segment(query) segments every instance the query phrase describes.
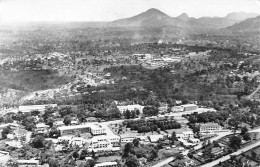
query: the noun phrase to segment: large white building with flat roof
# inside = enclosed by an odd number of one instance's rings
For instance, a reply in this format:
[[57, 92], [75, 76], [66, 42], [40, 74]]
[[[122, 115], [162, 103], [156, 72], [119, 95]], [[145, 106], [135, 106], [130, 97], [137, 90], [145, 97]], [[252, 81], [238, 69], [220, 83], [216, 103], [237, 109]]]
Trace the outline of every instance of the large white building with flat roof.
[[218, 133], [222, 131], [223, 131], [222, 128], [219, 124], [215, 123], [207, 123], [203, 124], [200, 124], [200, 133], [213, 134]]
[[96, 123], [96, 124], [91, 123], [88, 123], [80, 125], [66, 126], [62, 126], [57, 128], [60, 130], [61, 136], [68, 135], [74, 135], [78, 133], [81, 134], [87, 133], [91, 133], [93, 136], [106, 134], [106, 128], [105, 128], [100, 125]]

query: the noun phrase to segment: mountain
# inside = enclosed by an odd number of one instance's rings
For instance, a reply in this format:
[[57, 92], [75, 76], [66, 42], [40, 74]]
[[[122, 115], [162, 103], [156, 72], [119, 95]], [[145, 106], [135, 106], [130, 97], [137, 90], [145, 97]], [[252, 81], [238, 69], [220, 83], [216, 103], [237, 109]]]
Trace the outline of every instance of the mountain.
[[170, 25], [171, 23], [172, 18], [166, 14], [157, 9], [152, 8], [152, 9], [147, 10], [147, 11], [137, 15], [129, 18], [121, 19], [114, 21], [111, 24], [114, 26], [129, 27], [150, 26], [157, 26], [162, 25], [160, 26], [166, 25]]
[[241, 21], [245, 19], [257, 16], [258, 15], [253, 13], [237, 12], [231, 13], [229, 14], [225, 17], [202, 17], [197, 19], [193, 18], [191, 18], [185, 13], [182, 14], [177, 17], [172, 17], [164, 13], [157, 9], [153, 8], [135, 16], [129, 18], [121, 19], [114, 21], [110, 23], [110, 26], [121, 27], [159, 27], [172, 26], [184, 29], [188, 29], [192, 31], [197, 30], [214, 30], [222, 28], [225, 28]]
[[237, 23], [233, 25], [226, 28], [228, 30], [232, 31], [234, 33], [238, 33], [255, 32], [260, 32], [260, 16], [258, 16], [254, 18], [250, 18], [243, 21], [239, 23]]
[[253, 13], [239, 12], [234, 12], [229, 14], [224, 18], [232, 20], [242, 20], [240, 21], [245, 20], [249, 18], [253, 18], [258, 16], [260, 14]]

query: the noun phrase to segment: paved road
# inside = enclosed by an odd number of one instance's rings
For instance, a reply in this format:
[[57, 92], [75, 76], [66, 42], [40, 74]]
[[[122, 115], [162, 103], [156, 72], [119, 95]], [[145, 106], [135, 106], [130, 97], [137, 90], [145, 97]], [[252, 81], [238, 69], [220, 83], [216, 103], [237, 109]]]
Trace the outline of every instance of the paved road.
[[168, 158], [164, 160], [163, 161], [158, 163], [158, 164], [153, 165], [152, 167], [160, 167], [169, 163], [175, 159], [173, 157], [169, 157], [171, 158]]
[[229, 159], [230, 159], [230, 155], [238, 155], [249, 150], [258, 146], [260, 146], [260, 141], [257, 141], [259, 142], [250, 145], [238, 150], [239, 151], [237, 151], [233, 153], [220, 158], [216, 160], [206, 164], [199, 166], [202, 167], [212, 167], [219, 164], [221, 162], [223, 162]]

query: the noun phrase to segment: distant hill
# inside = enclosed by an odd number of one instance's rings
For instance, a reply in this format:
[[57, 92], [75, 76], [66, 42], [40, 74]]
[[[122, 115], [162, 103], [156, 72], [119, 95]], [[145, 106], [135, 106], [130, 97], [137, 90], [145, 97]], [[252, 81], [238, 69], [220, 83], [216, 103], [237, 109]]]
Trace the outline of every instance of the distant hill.
[[226, 28], [228, 30], [232, 31], [233, 33], [237, 33], [254, 32], [260, 32], [260, 16], [258, 16], [254, 18], [250, 18], [235, 24]]
[[155, 27], [172, 26], [188, 30], [194, 31], [198, 30], [213, 29], [225, 28], [241, 21], [245, 19], [257, 16], [259, 14], [240, 12], [236, 12], [228, 14], [226, 17], [204, 17], [196, 19], [195, 18], [191, 18], [185, 13], [184, 13], [177, 17], [172, 17], [164, 13], [157, 9], [152, 8], [142, 13], [135, 16], [129, 18], [121, 19], [114, 21], [109, 24], [110, 26], [123, 27]]
[[239, 12], [234, 12], [229, 14], [224, 18], [232, 20], [238, 20], [240, 21], [245, 20], [249, 18], [253, 18], [259, 16], [259, 14], [253, 13]]

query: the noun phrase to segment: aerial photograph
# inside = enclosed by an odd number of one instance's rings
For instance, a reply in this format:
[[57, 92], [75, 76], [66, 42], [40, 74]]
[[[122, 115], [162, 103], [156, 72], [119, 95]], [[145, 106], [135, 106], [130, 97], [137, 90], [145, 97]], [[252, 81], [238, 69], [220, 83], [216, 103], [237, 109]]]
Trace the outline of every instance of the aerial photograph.
[[0, 167], [189, 167], [260, 167], [260, 0], [0, 0]]

